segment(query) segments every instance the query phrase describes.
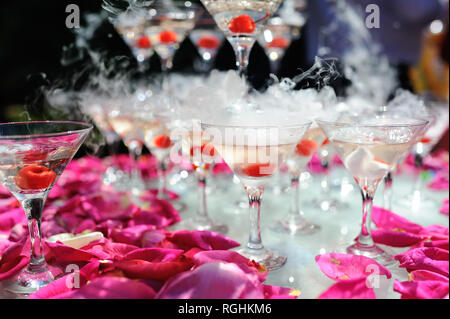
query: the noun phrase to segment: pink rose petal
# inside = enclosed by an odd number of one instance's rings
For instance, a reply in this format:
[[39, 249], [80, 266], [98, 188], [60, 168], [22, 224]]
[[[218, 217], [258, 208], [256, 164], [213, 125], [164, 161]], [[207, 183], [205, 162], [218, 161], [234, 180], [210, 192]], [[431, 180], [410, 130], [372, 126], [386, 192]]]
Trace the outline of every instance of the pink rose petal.
[[409, 271], [416, 270], [428, 270], [442, 275], [449, 276], [449, 252], [446, 250], [434, 247], [422, 247], [418, 248], [412, 249], [404, 253], [395, 256], [395, 259], [399, 261], [400, 263], [399, 267], [405, 268]]
[[168, 236], [167, 240], [174, 244], [178, 247], [185, 250], [189, 250], [191, 248], [196, 247], [200, 248], [204, 250], [225, 250], [240, 246], [240, 244], [220, 234], [208, 231], [195, 231], [179, 230]]
[[353, 279], [362, 277], [366, 277], [376, 272], [380, 275], [385, 275], [388, 279], [391, 278], [391, 272], [385, 267], [368, 257], [349, 254], [333, 253], [329, 253], [316, 256], [315, 260], [321, 270], [325, 275], [334, 280], [340, 280]]
[[449, 293], [449, 282], [437, 281], [430, 280], [422, 281], [412, 281], [400, 282], [396, 279], [394, 282], [394, 291], [400, 293], [402, 299], [441, 299], [447, 297]]
[[411, 233], [393, 230], [374, 229], [371, 233], [373, 239], [375, 243], [382, 244], [394, 247], [405, 247], [412, 246], [419, 243], [424, 239], [423, 236], [418, 235]]
[[140, 282], [133, 280], [108, 276], [104, 276], [94, 280], [90, 283], [74, 291], [74, 292], [70, 297], [74, 299], [153, 299], [155, 295], [154, 289]]
[[206, 263], [191, 271], [184, 272], [170, 279], [161, 289], [155, 298], [160, 299], [264, 299], [264, 294], [263, 289], [261, 285], [257, 284], [246, 275], [237, 265], [230, 263]]
[[409, 275], [410, 279], [410, 281], [424, 281], [428, 280], [439, 281], [449, 282], [449, 278], [434, 272], [426, 270], [414, 270], [416, 271], [412, 271]]
[[378, 228], [381, 228], [387, 230], [394, 230], [398, 231], [411, 233], [416, 234], [423, 230], [423, 227], [415, 223], [410, 222], [410, 221], [403, 217], [399, 216], [388, 210], [382, 209], [384, 208], [374, 206], [372, 213], [372, 220]]
[[232, 251], [224, 250], [214, 250], [210, 251], [205, 251], [196, 253], [192, 258], [197, 266], [207, 263], [217, 262], [228, 263], [232, 263], [237, 265], [243, 271], [250, 276], [256, 276], [260, 282], [265, 280], [267, 276], [268, 272], [265, 268], [260, 265], [251, 262], [250, 260], [236, 252]]
[[367, 277], [360, 277], [347, 280], [342, 280], [337, 282], [324, 292], [317, 298], [322, 299], [376, 299], [376, 296], [373, 290], [373, 288], [369, 288], [367, 284]]

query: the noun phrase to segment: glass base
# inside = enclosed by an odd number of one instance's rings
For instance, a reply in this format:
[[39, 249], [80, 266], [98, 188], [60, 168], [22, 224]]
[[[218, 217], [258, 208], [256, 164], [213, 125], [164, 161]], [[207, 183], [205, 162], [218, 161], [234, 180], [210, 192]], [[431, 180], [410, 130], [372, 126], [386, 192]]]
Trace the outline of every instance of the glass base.
[[392, 266], [398, 263], [392, 256], [376, 245], [368, 247], [360, 245], [359, 243], [356, 243], [346, 248], [346, 252], [351, 254], [365, 256], [373, 259], [382, 265], [387, 267]]
[[334, 212], [343, 209], [347, 208], [348, 206], [347, 204], [337, 199], [331, 199], [327, 200], [319, 199], [313, 199], [311, 202], [312, 205], [325, 212]]
[[187, 219], [175, 225], [175, 228], [178, 229], [193, 230], [210, 231], [218, 233], [225, 235], [228, 231], [228, 226], [224, 224], [214, 222], [210, 219], [206, 219], [190, 218], [192, 219]]
[[311, 223], [299, 216], [286, 215], [286, 217], [278, 221], [273, 225], [269, 228], [274, 232], [282, 234], [297, 235], [307, 235], [312, 234], [320, 230], [320, 226]]
[[6, 281], [2, 283], [1, 288], [6, 298], [25, 298], [29, 295], [33, 293], [52, 282], [55, 279], [49, 270], [46, 267], [41, 270], [37, 272], [32, 272], [27, 269], [23, 270], [19, 275], [12, 279]]
[[269, 270], [271, 271], [279, 269], [286, 263], [288, 257], [283, 257], [272, 251], [266, 248], [259, 250], [255, 250], [247, 247], [237, 250], [237, 252], [250, 260], [253, 260], [258, 263], [265, 266]]

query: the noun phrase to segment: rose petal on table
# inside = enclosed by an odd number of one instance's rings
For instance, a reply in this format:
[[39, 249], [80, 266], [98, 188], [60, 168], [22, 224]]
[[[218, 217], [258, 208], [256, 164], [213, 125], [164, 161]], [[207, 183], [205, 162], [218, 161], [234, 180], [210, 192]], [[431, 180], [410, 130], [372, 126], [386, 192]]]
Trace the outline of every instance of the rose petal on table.
[[161, 289], [155, 298], [160, 299], [263, 299], [264, 295], [262, 286], [249, 278], [237, 265], [230, 263], [208, 263], [200, 266], [191, 271], [184, 272], [170, 279]]
[[173, 261], [180, 258], [184, 254], [183, 250], [170, 249], [158, 248], [140, 248], [142, 249], [137, 249], [130, 252], [126, 254], [123, 258], [123, 260], [129, 260], [138, 259], [153, 262], [166, 262]]
[[194, 262], [197, 266], [208, 263], [215, 263], [219, 262], [226, 263], [232, 263], [237, 265], [244, 272], [249, 275], [256, 275], [259, 281], [263, 282], [267, 278], [268, 271], [265, 267], [255, 262], [253, 262], [247, 258], [234, 251], [224, 250], [213, 250], [211, 251], [204, 251], [196, 253], [193, 257]]
[[152, 280], [159, 280], [164, 281], [174, 276], [175, 275], [188, 270], [192, 267], [192, 263], [185, 261], [155, 262], [148, 262], [144, 260], [135, 259], [133, 260], [120, 260], [114, 262], [114, 267], [120, 270], [124, 273], [126, 277], [135, 279]]
[[268, 285], [263, 285], [264, 298], [267, 299], [296, 299], [300, 296], [301, 292], [299, 290], [288, 288], [276, 286]]
[[360, 277], [347, 280], [341, 280], [336, 283], [326, 290], [325, 292], [321, 293], [318, 299], [376, 299], [376, 296], [374, 292], [373, 288], [369, 288], [366, 277]]
[[129, 226], [140, 225], [153, 225], [159, 228], [165, 228], [175, 223], [180, 221], [181, 219], [178, 213], [168, 201], [163, 200], [153, 199], [151, 205], [150, 209], [141, 209], [137, 210], [129, 223]]
[[46, 260], [50, 263], [58, 263], [56, 264], [66, 263], [87, 262], [96, 257], [95, 255], [87, 251], [80, 249], [70, 247], [65, 245], [61, 242], [56, 242], [54, 243], [50, 242], [46, 242], [45, 256]]
[[75, 274], [71, 273], [57, 279], [30, 295], [29, 295], [27, 299], [58, 299], [62, 297], [67, 297], [75, 292], [70, 288], [70, 284], [73, 283], [73, 278]]
[[394, 230], [416, 234], [423, 230], [423, 227], [415, 223], [411, 222], [405, 218], [398, 215], [388, 210], [384, 209], [380, 207], [374, 206], [372, 212], [372, 220], [378, 228], [388, 230]]
[[449, 251], [449, 240], [434, 240], [436, 241], [432, 241], [423, 243], [423, 246], [426, 247], [435, 247], [443, 249]]
[[424, 281], [428, 280], [441, 281], [448, 282], [449, 278], [445, 276], [438, 274], [438, 273], [426, 270], [415, 270], [411, 272], [410, 272], [408, 276], [409, 281]]
[[407, 247], [415, 245], [421, 242], [425, 237], [411, 233], [394, 230], [373, 229], [371, 233], [373, 239], [375, 243], [382, 244], [394, 247]]
[[449, 238], [449, 228], [444, 226], [438, 225], [431, 225], [426, 227], [421, 231], [419, 233], [420, 235], [424, 235], [428, 237], [431, 240], [448, 240]]
[[103, 260], [118, 260], [123, 258], [127, 254], [132, 251], [139, 249], [139, 248], [133, 245], [126, 244], [120, 243], [114, 243], [107, 239], [102, 240], [97, 243], [93, 243], [88, 245], [82, 249], [89, 253], [93, 255], [98, 259]]
[[128, 244], [140, 247], [153, 247], [165, 238], [166, 232], [163, 230], [157, 230], [154, 225], [139, 225], [120, 229], [122, 228], [116, 228], [111, 230], [109, 237], [115, 242]]
[[227, 250], [236, 247], [240, 246], [240, 244], [225, 236], [214, 232], [208, 231], [197, 231], [179, 230], [167, 236], [167, 240], [172, 243], [176, 246], [187, 251], [188, 250], [195, 247], [205, 250]]
[[444, 200], [441, 207], [440, 208], [440, 213], [441, 213], [448, 216], [449, 214], [449, 200], [448, 198]]
[[394, 291], [400, 293], [402, 299], [441, 299], [447, 297], [449, 293], [449, 282], [428, 280], [424, 281], [409, 281], [401, 282], [395, 279], [394, 284]]
[[70, 298], [77, 299], [154, 299], [155, 293], [153, 289], [143, 283], [125, 278], [121, 278], [109, 276], [104, 276], [93, 280], [93, 281], [88, 284], [74, 291], [74, 293], [70, 295]]
[[412, 249], [404, 253], [396, 255], [395, 259], [399, 261], [400, 263], [399, 267], [405, 268], [409, 271], [416, 270], [428, 270], [449, 277], [449, 252], [446, 250], [434, 247], [422, 247]]
[[327, 253], [315, 257], [315, 260], [321, 270], [325, 275], [334, 280], [341, 280], [352, 279], [369, 276], [375, 272], [380, 275], [385, 275], [388, 279], [391, 278], [391, 273], [388, 269], [372, 259], [364, 256], [350, 254], [334, 253]]
[[31, 244], [29, 237], [24, 237], [21, 241], [9, 246], [6, 250], [1, 257], [0, 262], [0, 281], [7, 279], [17, 274], [21, 270], [29, 263], [30, 249]]
[[7, 231], [9, 232], [12, 227], [19, 223], [24, 223], [26, 219], [26, 216], [22, 208], [15, 208], [0, 212], [0, 232], [3, 231]]

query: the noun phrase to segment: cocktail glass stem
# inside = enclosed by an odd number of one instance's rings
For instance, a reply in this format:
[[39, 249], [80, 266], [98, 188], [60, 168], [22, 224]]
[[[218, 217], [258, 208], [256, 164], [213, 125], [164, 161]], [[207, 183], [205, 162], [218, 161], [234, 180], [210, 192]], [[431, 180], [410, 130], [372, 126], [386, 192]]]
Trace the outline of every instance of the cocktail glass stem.
[[300, 209], [300, 188], [299, 190], [300, 175], [292, 175], [291, 178], [291, 192], [292, 194], [291, 199], [291, 204], [289, 213], [292, 217], [299, 218], [303, 218], [303, 214], [301, 210]]
[[413, 195], [416, 197], [420, 198], [421, 191], [423, 184], [423, 179], [422, 175], [423, 167], [423, 156], [420, 154], [415, 153], [417, 154], [414, 154], [414, 164], [417, 174], [416, 181], [414, 185]]
[[362, 221], [361, 232], [357, 240], [357, 244], [362, 247], [373, 247], [374, 243], [371, 236], [371, 216], [373, 204], [373, 199], [375, 191], [368, 191], [362, 190], [363, 206], [363, 216]]
[[167, 188], [167, 171], [168, 165], [167, 160], [164, 159], [159, 162], [159, 181], [158, 198], [167, 200], [168, 199]]
[[392, 210], [392, 200], [393, 192], [392, 188], [393, 180], [393, 172], [389, 172], [385, 177], [384, 179], [383, 198], [383, 203], [384, 209], [388, 210]]
[[246, 46], [240, 45], [236, 45], [234, 49], [235, 50], [236, 60], [236, 64], [238, 68], [239, 76], [240, 74], [241, 78], [246, 78], [247, 76], [247, 71], [249, 60], [249, 56], [251, 48], [250, 49]]
[[206, 188], [206, 178], [204, 170], [205, 169], [199, 168], [195, 170], [195, 171], [198, 187], [198, 193], [197, 214], [197, 219], [208, 221], [210, 220], [207, 209]]
[[131, 179], [131, 186], [132, 194], [136, 196], [142, 191], [143, 186], [141, 185], [142, 183], [141, 175], [138, 168], [138, 160], [142, 153], [142, 150], [143, 146], [141, 142], [135, 140], [130, 142], [128, 148], [129, 148], [129, 152], [130, 158], [132, 164], [130, 177]]
[[321, 192], [323, 196], [325, 195], [329, 196], [330, 189], [329, 184], [330, 184], [329, 180], [330, 180], [329, 176], [330, 168], [330, 162], [327, 155], [321, 159], [322, 174], [322, 178], [320, 184], [321, 188]]
[[26, 269], [19, 275], [18, 280], [22, 285], [38, 289], [53, 281], [53, 276], [48, 269], [43, 253], [41, 234], [41, 218], [46, 195], [41, 197], [21, 200], [21, 204], [27, 217], [31, 246], [30, 262]]
[[162, 88], [165, 93], [170, 94], [170, 92], [169, 73], [173, 66], [173, 55], [169, 54], [166, 58], [162, 58], [161, 60], [162, 74]]
[[361, 231], [356, 241], [356, 243], [346, 248], [348, 253], [365, 256], [374, 259], [381, 264], [385, 266], [390, 266], [396, 263], [394, 258], [376, 245], [375, 245], [371, 235], [371, 217], [373, 204], [373, 200], [379, 181], [377, 181], [370, 185], [360, 185], [363, 202], [363, 211]]
[[257, 188], [247, 187], [246, 189], [248, 194], [249, 202], [250, 224], [250, 228], [249, 239], [247, 245], [248, 249], [255, 252], [262, 251], [264, 247], [262, 243], [260, 225], [260, 220], [261, 210], [260, 212], [263, 188]]

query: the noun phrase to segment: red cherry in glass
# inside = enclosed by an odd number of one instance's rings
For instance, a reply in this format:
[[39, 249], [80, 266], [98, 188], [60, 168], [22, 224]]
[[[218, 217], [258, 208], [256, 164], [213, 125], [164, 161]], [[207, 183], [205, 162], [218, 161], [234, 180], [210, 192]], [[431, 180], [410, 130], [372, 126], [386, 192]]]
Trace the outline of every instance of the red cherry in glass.
[[275, 37], [269, 44], [268, 42], [268, 47], [273, 48], [280, 48], [282, 49], [288, 47], [289, 43], [287, 39], [282, 37]]
[[136, 44], [138, 48], [143, 49], [147, 49], [151, 48], [151, 42], [148, 36], [142, 36], [137, 40]]
[[176, 42], [177, 40], [177, 35], [174, 31], [168, 30], [164, 30], [166, 31], [162, 31], [159, 35], [159, 41], [164, 44], [172, 44]]
[[245, 167], [242, 169], [242, 173], [250, 177], [260, 177], [269, 176], [273, 174], [275, 170], [274, 166], [268, 163], [253, 163], [255, 164], [250, 164]]
[[229, 30], [233, 33], [245, 33], [249, 34], [254, 32], [256, 27], [256, 25], [253, 19], [249, 16], [244, 14], [236, 17], [229, 23]]
[[56, 177], [56, 173], [52, 170], [42, 165], [30, 165], [25, 167], [20, 170], [15, 178], [16, 185], [23, 190], [32, 190], [43, 189], [47, 188], [55, 181]]
[[167, 148], [171, 146], [171, 141], [169, 136], [165, 135], [159, 135], [155, 137], [154, 136], [153, 143], [154, 145], [159, 148]]
[[297, 144], [296, 149], [296, 153], [301, 156], [311, 156], [317, 148], [318, 147], [317, 143], [313, 140], [303, 139]]
[[203, 36], [198, 42], [197, 44], [199, 47], [212, 50], [218, 48], [220, 44], [219, 40], [214, 36]]

